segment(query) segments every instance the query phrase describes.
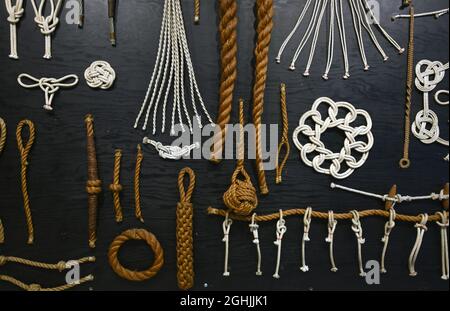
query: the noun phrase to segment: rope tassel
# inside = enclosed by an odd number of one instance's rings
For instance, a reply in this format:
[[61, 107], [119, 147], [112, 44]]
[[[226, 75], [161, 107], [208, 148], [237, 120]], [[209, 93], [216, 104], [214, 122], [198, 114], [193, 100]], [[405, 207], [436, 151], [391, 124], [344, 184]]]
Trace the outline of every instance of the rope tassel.
[[280, 267], [281, 258], [282, 244], [282, 240], [287, 230], [282, 210], [280, 210], [279, 213], [279, 219], [276, 226], [276, 241], [274, 241], [274, 243], [277, 247], [277, 257], [275, 273], [273, 275], [274, 278], [279, 279], [280, 277], [279, 273]]
[[409, 257], [408, 264], [409, 268], [410, 276], [417, 276], [417, 273], [415, 269], [415, 265], [423, 240], [423, 238], [425, 233], [428, 229], [426, 225], [429, 219], [428, 214], [421, 214], [420, 217], [421, 218], [420, 222], [419, 222], [415, 224], [415, 228], [417, 229], [417, 235], [416, 240], [410, 255]]
[[250, 224], [249, 223], [250, 232], [252, 233], [253, 237], [252, 243], [255, 244], [257, 252], [257, 258], [258, 258], [256, 275], [261, 277], [262, 273], [261, 268], [261, 263], [262, 259], [261, 258], [261, 254], [259, 237], [258, 228], [259, 230], [259, 225], [255, 222], [256, 213], [252, 215], [252, 220]]
[[365, 277], [366, 275], [363, 268], [362, 249], [362, 245], [365, 244], [365, 240], [363, 237], [363, 231], [362, 226], [360, 220], [360, 216], [358, 212], [359, 211], [351, 211], [352, 217], [352, 229], [355, 234], [357, 240], [358, 252], [358, 259], [359, 269], [360, 273], [358, 274], [362, 277]]
[[308, 272], [309, 271], [309, 267], [306, 263], [306, 242], [310, 242], [309, 232], [310, 228], [311, 220], [312, 208], [308, 207], [305, 212], [304, 219], [304, 233], [302, 239], [302, 265], [299, 269], [304, 272]]
[[441, 279], [446, 280], [450, 279], [449, 278], [449, 262], [448, 239], [448, 235], [447, 233], [449, 225], [448, 211], [447, 213], [446, 211], [442, 213], [440, 212], [436, 213], [441, 217], [441, 221], [436, 222], [440, 228], [441, 238], [441, 248], [442, 268], [442, 274]]

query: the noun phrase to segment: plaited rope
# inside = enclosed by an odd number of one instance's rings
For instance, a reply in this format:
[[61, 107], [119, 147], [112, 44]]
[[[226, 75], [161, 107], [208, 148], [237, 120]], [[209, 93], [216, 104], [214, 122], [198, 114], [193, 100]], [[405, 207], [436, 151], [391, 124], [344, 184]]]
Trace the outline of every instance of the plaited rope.
[[[280, 93], [281, 99], [280, 101], [281, 105], [282, 127], [283, 128], [282, 137], [280, 143], [278, 147], [277, 161], [276, 172], [276, 184], [280, 184], [282, 181], [282, 173], [290, 154], [290, 143], [288, 135], [289, 135], [289, 127], [287, 107], [286, 98], [286, 85], [282, 82], [280, 89]], [[281, 155], [284, 149], [284, 157], [280, 160]]]
[[114, 162], [113, 183], [109, 185], [109, 188], [113, 195], [113, 202], [114, 206], [115, 220], [119, 223], [123, 221], [123, 217], [122, 208], [120, 201], [120, 193], [123, 189], [123, 187], [120, 183], [120, 167], [122, 154], [122, 150], [118, 149], [116, 150], [115, 151]]
[[[115, 273], [121, 277], [130, 281], [145, 281], [155, 276], [163, 266], [164, 262], [164, 255], [162, 247], [156, 237], [151, 233], [143, 229], [131, 229], [124, 232], [115, 238], [109, 248], [108, 257], [109, 263]], [[121, 265], [118, 259], [118, 253], [123, 244], [130, 240], [143, 240], [150, 246], [154, 253], [154, 261], [151, 267], [146, 270], [142, 271], [129, 270]]]
[[[243, 106], [244, 104], [242, 99], [240, 99], [239, 106], [239, 119], [240, 123], [239, 130], [240, 128], [238, 147], [238, 161], [237, 166], [231, 178], [231, 184], [228, 190], [223, 195], [224, 204], [234, 213], [238, 215], [247, 216], [251, 214], [256, 208], [258, 204], [258, 199], [255, 187], [253, 185], [250, 177], [245, 168], [244, 160], [245, 158], [244, 152], [245, 147], [243, 126], [244, 128], [244, 110]], [[238, 177], [244, 177], [242, 179]]]
[[216, 125], [217, 123], [219, 132], [215, 138], [212, 153], [212, 160], [216, 163], [220, 161], [226, 134], [225, 130], [226, 126], [229, 122], [232, 109], [233, 97], [237, 75], [237, 25], [238, 21], [237, 14], [237, 0], [219, 0], [220, 18], [219, 31], [221, 46], [221, 74], [219, 106], [219, 110]]
[[144, 157], [141, 145], [139, 144], [137, 147], [136, 165], [135, 168], [134, 184], [135, 194], [135, 217], [143, 223], [144, 221], [142, 214], [140, 196], [140, 175], [142, 162], [144, 158]]
[[194, 21], [197, 25], [200, 21], [200, 0], [194, 0]]
[[81, 284], [95, 280], [93, 275], [89, 275], [80, 279], [78, 282], [73, 283], [51, 288], [44, 288], [39, 284], [26, 284], [12, 277], [5, 275], [0, 275], [0, 280], [6, 282], [8, 282], [26, 291], [42, 291], [49, 292], [64, 291], [75, 287]]
[[[17, 143], [20, 155], [21, 171], [20, 170], [21, 182], [21, 187], [23, 198], [24, 209], [25, 213], [28, 232], [28, 244], [33, 244], [34, 240], [34, 230], [31, 210], [27, 184], [27, 170], [29, 163], [28, 158], [35, 139], [35, 128], [33, 122], [29, 120], [23, 120], [19, 122], [17, 127], [16, 134]], [[22, 136], [22, 131], [25, 126], [27, 126], [29, 130], [29, 134], [28, 141], [24, 144]]]
[[93, 120], [94, 122], [93, 116], [89, 114], [85, 117], [85, 121], [87, 133], [87, 153], [88, 175], [88, 179], [86, 187], [86, 190], [88, 194], [88, 216], [89, 238], [89, 247], [95, 248], [95, 245], [97, 236], [96, 232], [97, 222], [98, 195], [101, 191], [101, 185], [102, 183], [98, 175], [98, 171], [96, 153]]
[[[177, 220], [176, 234], [177, 244], [177, 275], [178, 287], [183, 290], [188, 290], [194, 286], [194, 261], [193, 238], [193, 207], [191, 200], [195, 185], [195, 174], [193, 170], [187, 167], [181, 170], [178, 177], [178, 186], [180, 194], [180, 201], [177, 205], [177, 212], [176, 210]], [[189, 184], [186, 192], [184, 184], [185, 175], [189, 175]]]
[[271, 39], [271, 34], [273, 26], [273, 0], [256, 0], [257, 22], [257, 41], [255, 49], [255, 72], [253, 92], [253, 121], [256, 128], [256, 165], [260, 190], [262, 194], [268, 194], [269, 191], [266, 180], [262, 157], [262, 141], [261, 124], [264, 105], [264, 96], [266, 85], [268, 65], [269, 48]]

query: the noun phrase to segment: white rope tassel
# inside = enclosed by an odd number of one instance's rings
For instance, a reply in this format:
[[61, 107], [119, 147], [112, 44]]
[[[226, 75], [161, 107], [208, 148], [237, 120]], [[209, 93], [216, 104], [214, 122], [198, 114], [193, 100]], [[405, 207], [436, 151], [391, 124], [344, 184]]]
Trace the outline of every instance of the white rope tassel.
[[441, 236], [441, 247], [442, 269], [442, 274], [441, 279], [446, 280], [450, 279], [449, 278], [449, 261], [448, 240], [448, 236], [447, 231], [449, 227], [449, 223], [448, 212], [444, 211], [446, 212], [438, 212], [437, 214], [441, 217], [441, 221], [437, 223], [440, 228]]
[[282, 241], [283, 237], [287, 230], [283, 216], [283, 212], [284, 211], [280, 210], [280, 217], [277, 223], [276, 234], [277, 239], [273, 242], [277, 247], [277, 259], [275, 272], [273, 275], [274, 278], [279, 279], [280, 277], [279, 272], [281, 259]]
[[420, 217], [421, 217], [421, 221], [420, 222], [415, 224], [415, 228], [417, 229], [417, 235], [416, 240], [410, 255], [409, 258], [408, 264], [409, 268], [410, 276], [417, 276], [417, 273], [415, 269], [415, 265], [423, 240], [424, 234], [428, 229], [426, 225], [428, 221], [428, 214], [421, 214]]
[[339, 270], [338, 269], [335, 263], [334, 254], [334, 234], [336, 229], [337, 223], [337, 222], [334, 218], [334, 212], [329, 210], [328, 215], [328, 235], [325, 241], [330, 244], [329, 245], [329, 253], [331, 265], [331, 270], [332, 272], [336, 272]]
[[169, 100], [169, 94], [173, 93], [173, 106], [171, 116], [171, 126], [170, 131], [171, 135], [175, 135], [175, 120], [179, 120], [183, 133], [185, 130], [182, 119], [186, 119], [192, 132], [193, 128], [190, 115], [186, 105], [185, 92], [185, 76], [189, 81], [189, 89], [192, 107], [195, 117], [200, 128], [203, 126], [201, 121], [200, 112], [197, 108], [199, 102], [201, 110], [206, 116], [210, 124], [214, 124], [207, 110], [199, 89], [195, 75], [187, 40], [181, 7], [180, 0], [166, 0], [164, 4], [164, 8], [157, 55], [155, 65], [145, 97], [135, 122], [134, 126], [136, 129], [145, 112], [144, 123], [142, 129], [146, 131], [150, 113], [153, 113], [153, 135], [157, 134], [156, 133], [158, 109], [162, 101], [162, 123], [161, 132], [164, 133], [166, 128], [166, 120], [167, 104]]
[[306, 242], [310, 242], [309, 231], [310, 230], [312, 209], [311, 207], [308, 207], [305, 212], [304, 217], [304, 233], [302, 239], [302, 265], [299, 269], [304, 272], [308, 272], [309, 271], [309, 267], [306, 263]]
[[363, 237], [363, 231], [362, 226], [360, 221], [360, 217], [358, 211], [353, 210], [355, 211], [351, 211], [352, 216], [353, 214], [352, 223], [352, 229], [357, 239], [358, 253], [358, 257], [359, 269], [360, 273], [358, 274], [362, 277], [365, 277], [366, 275], [363, 268], [362, 249], [362, 245], [365, 244], [365, 240]]
[[383, 248], [381, 259], [381, 273], [387, 273], [387, 271], [385, 267], [385, 259], [387, 251], [389, 241], [389, 237], [392, 231], [396, 224], [395, 222], [396, 214], [395, 210], [394, 210], [393, 206], [392, 206], [389, 211], [390, 215], [389, 214], [389, 219], [385, 224], [385, 232], [383, 237], [381, 241], [384, 243]]
[[62, 0], [49, 0], [51, 9], [48, 16], [44, 16], [45, 12], [44, 11], [47, 0], [41, 0], [38, 7], [36, 4], [36, 0], [31, 0], [32, 5], [35, 13], [35, 17], [34, 20], [37, 24], [39, 28], [41, 33], [45, 36], [45, 53], [43, 57], [45, 59], [52, 59], [51, 38], [52, 34], [54, 33], [59, 22], [59, 18], [58, 18], [61, 8]]
[[225, 244], [225, 252], [224, 271], [223, 276], [227, 276], [226, 277], [230, 276], [228, 260], [229, 260], [229, 237], [231, 226], [233, 222], [231, 218], [229, 218], [229, 213], [227, 213], [225, 219], [223, 223], [223, 230], [224, 236], [222, 240]]
[[[45, 104], [43, 108], [48, 111], [52, 111], [53, 109], [52, 105], [53, 99], [56, 93], [61, 88], [68, 88], [73, 87], [78, 84], [79, 79], [75, 74], [71, 74], [58, 79], [54, 78], [48, 78], [44, 77], [39, 79], [32, 76], [28, 74], [23, 73], [18, 76], [17, 82], [23, 87], [30, 89], [39, 87], [45, 94]], [[32, 83], [28, 84], [24, 82], [24, 79], [30, 80]], [[74, 80], [71, 82], [64, 82], [68, 80]]]
[[253, 238], [252, 243], [255, 244], [257, 252], [257, 259], [258, 257], [257, 265], [257, 269], [256, 273], [257, 277], [262, 275], [261, 267], [261, 263], [262, 259], [260, 247], [259, 235], [258, 231], [259, 227], [255, 220], [256, 214], [252, 214], [252, 220], [249, 226], [250, 230], [251, 234], [252, 232]]
[[14, 6], [12, 3], [13, 0], [5, 0], [6, 9], [9, 14], [7, 20], [10, 24], [10, 52], [9, 57], [13, 59], [18, 59], [17, 42], [17, 25], [22, 17], [24, 13], [23, 0], [16, 0]]

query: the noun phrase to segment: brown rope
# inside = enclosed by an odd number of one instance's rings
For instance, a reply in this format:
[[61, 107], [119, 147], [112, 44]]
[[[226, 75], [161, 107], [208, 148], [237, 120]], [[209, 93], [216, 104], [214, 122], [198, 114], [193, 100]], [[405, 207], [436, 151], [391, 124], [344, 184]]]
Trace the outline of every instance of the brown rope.
[[[447, 199], [442, 201], [442, 205], [445, 210], [449, 210], [449, 199]], [[446, 183], [444, 186], [443, 190], [443, 194], [445, 195], [449, 195], [449, 183]]]
[[[282, 181], [282, 173], [290, 154], [290, 144], [288, 134], [289, 136], [289, 128], [287, 107], [286, 98], [286, 85], [282, 82], [280, 89], [280, 93], [281, 99], [280, 101], [281, 105], [282, 125], [283, 129], [281, 141], [278, 148], [277, 158], [276, 177], [276, 184], [280, 184]], [[280, 158], [283, 151], [284, 148], [284, 157], [280, 163]]]
[[114, 206], [115, 220], [119, 223], [123, 221], [123, 217], [122, 208], [120, 201], [120, 193], [123, 189], [123, 187], [120, 183], [120, 169], [122, 154], [122, 150], [119, 149], [115, 150], [114, 162], [113, 183], [108, 186], [113, 195], [113, 202]]
[[[115, 238], [109, 248], [108, 257], [109, 263], [115, 273], [125, 279], [132, 281], [142, 281], [147, 280], [155, 276], [163, 266], [164, 262], [164, 255], [163, 250], [159, 242], [153, 234], [143, 229], [130, 229]], [[150, 246], [154, 253], [154, 261], [152, 266], [146, 270], [142, 271], [133, 271], [126, 268], [121, 265], [118, 259], [118, 253], [123, 244], [130, 240], [143, 240]]]
[[405, 113], [404, 136], [403, 158], [400, 160], [399, 164], [401, 168], [405, 169], [410, 167], [409, 150], [410, 146], [411, 118], [411, 108], [413, 88], [414, 78], [414, 13], [414, 7], [410, 5], [410, 9], [409, 40], [408, 52], [407, 65], [407, 73], [406, 92]]
[[271, 38], [271, 34], [273, 26], [273, 0], [256, 0], [257, 20], [257, 41], [255, 49], [255, 72], [253, 92], [253, 121], [256, 128], [256, 167], [258, 175], [258, 181], [261, 193], [268, 195], [269, 191], [266, 180], [262, 157], [262, 139], [261, 126], [264, 103], [264, 96], [266, 85], [269, 53], [269, 49]]
[[140, 220], [144, 224], [144, 220], [142, 214], [140, 198], [140, 177], [141, 165], [144, 157], [141, 145], [139, 144], [137, 147], [136, 165], [135, 168], [134, 184], [135, 192], [135, 214], [136, 218]]
[[[28, 232], [28, 244], [33, 244], [34, 240], [34, 230], [31, 210], [30, 207], [30, 202], [27, 185], [27, 168], [29, 164], [28, 160], [29, 154], [34, 143], [35, 137], [35, 128], [33, 122], [29, 120], [23, 120], [18, 123], [16, 133], [16, 137], [19, 151], [20, 155], [21, 169], [21, 187], [23, 196], [23, 200], [25, 213]], [[26, 144], [23, 144], [22, 133], [24, 126], [27, 126], [29, 130], [29, 135], [28, 140]]]
[[200, 0], [194, 0], [194, 21], [197, 25], [200, 21]]
[[0, 220], [0, 244], [3, 244], [5, 241], [5, 236], [4, 229], [1, 218]]
[[98, 173], [94, 133], [93, 116], [89, 114], [85, 117], [85, 121], [87, 133], [87, 152], [88, 174], [88, 179], [86, 187], [86, 190], [88, 194], [88, 216], [89, 238], [89, 247], [95, 248], [96, 239], [97, 237], [96, 232], [97, 222], [98, 194], [102, 191], [101, 186], [102, 182], [99, 178]]
[[216, 163], [221, 162], [223, 147], [226, 135], [226, 126], [230, 121], [233, 101], [233, 97], [237, 75], [237, 25], [238, 21], [237, 14], [237, 0], [220, 0], [219, 3], [220, 16], [219, 33], [221, 45], [221, 49], [220, 53], [221, 71], [219, 107], [218, 117], [216, 122], [219, 130], [214, 139], [214, 143], [212, 147], [212, 153], [211, 160]]
[[6, 282], [8, 282], [26, 291], [42, 291], [51, 292], [62, 291], [70, 289], [75, 287], [81, 284], [95, 280], [93, 275], [89, 275], [80, 279], [79, 281], [75, 283], [67, 284], [61, 286], [50, 288], [44, 288], [40, 285], [38, 284], [26, 284], [12, 277], [5, 275], [0, 275], [0, 280]]
[[78, 264], [91, 263], [96, 261], [96, 257], [86, 257], [76, 260], [65, 261], [61, 261], [55, 264], [50, 264], [26, 259], [12, 256], [0, 256], [0, 266], [6, 265], [6, 263], [14, 263], [32, 267], [37, 268], [51, 270], [58, 270], [60, 273], [73, 267], [68, 263], [73, 262], [77, 262]]
[[[178, 177], [178, 186], [180, 194], [180, 201], [177, 205], [176, 216], [177, 214], [176, 240], [177, 238], [177, 275], [178, 287], [183, 290], [188, 290], [194, 286], [194, 261], [193, 238], [193, 207], [191, 200], [195, 185], [195, 174], [193, 170], [187, 167], [181, 170]], [[184, 184], [185, 174], [189, 175], [189, 183], [187, 191], [185, 191]]]
[[4, 149], [6, 143], [7, 129], [5, 121], [0, 117], [0, 155]]
[[[244, 126], [244, 110], [243, 106], [244, 104], [242, 99], [239, 100], [239, 119], [240, 123], [239, 130], [238, 157], [238, 161], [237, 166], [231, 178], [231, 184], [228, 190], [223, 195], [224, 204], [235, 214], [246, 216], [251, 214], [250, 213], [257, 208], [258, 203], [258, 199], [256, 190], [252, 183], [251, 179], [245, 168], [244, 161], [245, 157]], [[243, 179], [238, 178], [243, 176]]]

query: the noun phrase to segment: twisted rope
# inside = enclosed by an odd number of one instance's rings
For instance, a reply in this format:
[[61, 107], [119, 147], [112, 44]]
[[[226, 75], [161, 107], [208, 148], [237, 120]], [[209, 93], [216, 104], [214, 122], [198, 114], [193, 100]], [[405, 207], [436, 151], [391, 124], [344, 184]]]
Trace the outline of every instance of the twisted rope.
[[144, 157], [141, 145], [139, 144], [137, 147], [136, 165], [135, 168], [134, 184], [135, 194], [135, 214], [136, 218], [140, 220], [143, 224], [144, 220], [142, 214], [141, 206], [140, 193], [140, 175], [142, 162]]
[[[281, 106], [282, 124], [283, 129], [282, 136], [280, 143], [278, 147], [277, 159], [276, 174], [276, 184], [280, 184], [282, 181], [282, 173], [290, 154], [290, 144], [288, 134], [289, 136], [289, 127], [287, 107], [286, 98], [286, 85], [282, 82], [280, 89], [280, 94], [281, 98], [280, 102]], [[280, 163], [280, 157], [282, 152], [284, 148], [284, 156]]]
[[271, 34], [273, 27], [273, 0], [256, 0], [257, 22], [257, 41], [255, 49], [255, 72], [253, 92], [253, 121], [256, 128], [256, 165], [260, 190], [262, 194], [268, 194], [269, 191], [266, 180], [262, 157], [262, 141], [261, 124], [264, 105], [264, 96], [266, 85], [268, 65], [269, 48], [271, 39]]
[[3, 151], [6, 143], [7, 130], [7, 127], [5, 122], [0, 116], [0, 155]]
[[[28, 244], [33, 244], [34, 240], [34, 232], [31, 209], [30, 208], [30, 201], [27, 186], [27, 168], [29, 164], [28, 160], [29, 154], [34, 143], [35, 139], [35, 128], [33, 122], [29, 120], [23, 120], [19, 122], [17, 127], [16, 134], [17, 143], [20, 155], [21, 171], [21, 187], [23, 198], [24, 207], [27, 225], [28, 231]], [[25, 145], [22, 138], [22, 133], [24, 126], [27, 126], [29, 130], [29, 135], [28, 140]]]
[[0, 221], [0, 244], [3, 244], [5, 240], [5, 236], [3, 224], [1, 218]]
[[12, 0], [5, 0], [6, 9], [8, 13], [8, 17], [7, 20], [10, 24], [10, 53], [9, 57], [13, 59], [18, 59], [17, 44], [17, 25], [22, 17], [24, 13], [23, 0], [16, 0], [14, 5], [12, 5]]
[[39, 284], [26, 284], [12, 277], [5, 275], [0, 275], [0, 279], [1, 281], [8, 282], [26, 291], [42, 291], [49, 292], [64, 291], [75, 287], [84, 283], [89, 282], [94, 280], [94, 276], [93, 275], [89, 275], [78, 280], [78, 282], [67, 284], [61, 286], [50, 288], [44, 288]]
[[123, 217], [122, 208], [120, 201], [120, 193], [123, 189], [123, 187], [120, 183], [120, 167], [122, 154], [122, 150], [118, 149], [116, 151], [115, 149], [115, 154], [113, 178], [113, 183], [109, 185], [109, 188], [113, 195], [113, 201], [114, 207], [115, 219], [118, 223], [123, 221]]
[[197, 25], [200, 21], [200, 0], [194, 0], [194, 21]]
[[[109, 248], [108, 257], [109, 263], [115, 273], [121, 277], [130, 281], [142, 281], [147, 280], [155, 276], [163, 266], [164, 262], [164, 255], [162, 247], [156, 237], [151, 233], [143, 229], [131, 229], [126, 231], [125, 231], [114, 239]], [[154, 252], [154, 261], [151, 267], [146, 270], [142, 271], [129, 270], [121, 265], [118, 259], [118, 253], [123, 244], [130, 240], [141, 240], [146, 242]]]
[[0, 266], [6, 265], [8, 263], [14, 263], [32, 267], [37, 268], [51, 270], [57, 270], [60, 272], [64, 272], [62, 271], [70, 269], [74, 266], [70, 263], [76, 262], [77, 264], [92, 263], [96, 261], [96, 257], [84, 257], [80, 259], [75, 260], [63, 261], [59, 261], [58, 263], [54, 264], [45, 263], [26, 259], [12, 256], [0, 256]]
[[[183, 290], [188, 290], [194, 286], [194, 266], [193, 233], [193, 207], [191, 200], [195, 185], [195, 172], [189, 168], [185, 168], [180, 171], [178, 178], [178, 186], [180, 194], [180, 201], [177, 205], [177, 212], [176, 210], [177, 220], [176, 234], [177, 242], [177, 275], [178, 287]], [[189, 183], [187, 192], [184, 187], [184, 181], [185, 175], [189, 175]]]

